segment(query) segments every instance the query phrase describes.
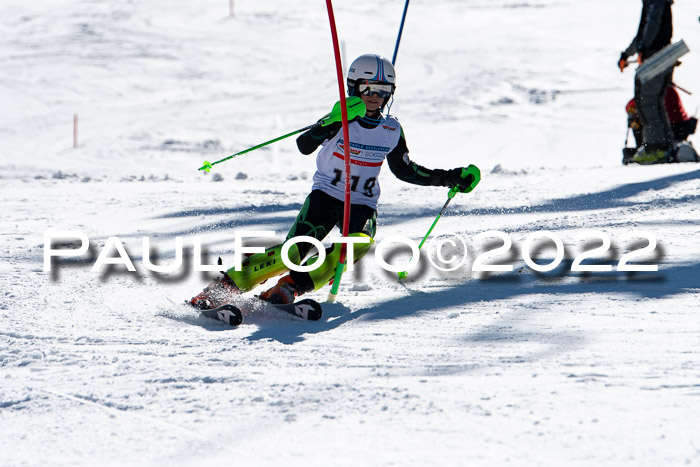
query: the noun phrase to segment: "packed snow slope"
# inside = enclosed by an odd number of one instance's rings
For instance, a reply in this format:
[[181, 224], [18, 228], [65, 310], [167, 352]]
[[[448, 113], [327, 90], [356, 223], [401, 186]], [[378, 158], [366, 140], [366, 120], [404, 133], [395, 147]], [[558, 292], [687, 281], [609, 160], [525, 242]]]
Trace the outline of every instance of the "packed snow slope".
[[[232, 263], [236, 231], [273, 229], [282, 239], [310, 189], [316, 159], [298, 154], [293, 137], [223, 163], [206, 176], [197, 170], [205, 159], [211, 162], [317, 121], [339, 99], [325, 2], [236, 1], [233, 17], [225, 0], [171, 1], [3, 0], [0, 21], [0, 321], [0, 465], [552, 465], [668, 466], [700, 464], [700, 325], [697, 318], [700, 265], [700, 165], [621, 166], [626, 120], [624, 106], [633, 94], [633, 68], [621, 75], [615, 61], [637, 31], [639, 0], [592, 0], [436, 0], [411, 2], [397, 61], [398, 88], [391, 110], [402, 122], [413, 161], [431, 168], [479, 165], [484, 179], [473, 193], [456, 196], [432, 236], [465, 241], [470, 255], [453, 273], [439, 272], [423, 254], [416, 270], [401, 284], [370, 255], [342, 279], [338, 303], [325, 305], [321, 322], [306, 322], [267, 312], [250, 315], [234, 330], [178, 304], [200, 291], [217, 273], [195, 272], [194, 244], [201, 243], [203, 264]], [[345, 63], [366, 52], [392, 56], [404, 1], [334, 2]], [[445, 201], [447, 189], [404, 184], [383, 169], [377, 241], [398, 235], [419, 242]], [[675, 40], [683, 38], [691, 50], [675, 73], [674, 82], [696, 93], [681, 96], [690, 114], [699, 106], [700, 30], [698, 1], [675, 0]], [[90, 241], [87, 253], [44, 265], [45, 233], [55, 230], [81, 231]], [[184, 264], [169, 274], [146, 269], [143, 238], [150, 240], [150, 258], [159, 265], [175, 264], [178, 237], [183, 240]], [[117, 265], [92, 267], [100, 256], [119, 258], [115, 245], [122, 245], [136, 271]], [[630, 252], [638, 252], [629, 264], [658, 266], [658, 271], [625, 272], [616, 270]], [[611, 266], [612, 271], [572, 272], [576, 257], [591, 251], [583, 265]], [[537, 271], [555, 259], [554, 237], [562, 241], [563, 260], [553, 271]], [[484, 264], [512, 266], [512, 271], [474, 272], [478, 255]], [[395, 263], [407, 262], [407, 248], [391, 253]], [[73, 116], [78, 115], [78, 148], [73, 148]], [[70, 239], [53, 243], [68, 249], [80, 246]], [[326, 288], [308, 295], [324, 302]]]

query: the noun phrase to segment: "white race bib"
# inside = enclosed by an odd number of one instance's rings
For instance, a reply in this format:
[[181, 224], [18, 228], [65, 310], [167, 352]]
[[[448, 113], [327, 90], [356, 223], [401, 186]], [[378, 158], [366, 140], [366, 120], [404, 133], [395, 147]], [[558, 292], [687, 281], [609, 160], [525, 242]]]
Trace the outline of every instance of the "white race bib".
[[[389, 117], [376, 127], [371, 129], [364, 128], [357, 122], [350, 123], [348, 128], [350, 140], [351, 172], [351, 203], [365, 205], [376, 209], [380, 191], [378, 176], [385, 158], [398, 144], [401, 133], [400, 123], [394, 117]], [[343, 132], [341, 128], [334, 137], [324, 143], [317, 156], [317, 170], [313, 178], [313, 189], [319, 189], [333, 197], [342, 201], [345, 196], [345, 173]]]

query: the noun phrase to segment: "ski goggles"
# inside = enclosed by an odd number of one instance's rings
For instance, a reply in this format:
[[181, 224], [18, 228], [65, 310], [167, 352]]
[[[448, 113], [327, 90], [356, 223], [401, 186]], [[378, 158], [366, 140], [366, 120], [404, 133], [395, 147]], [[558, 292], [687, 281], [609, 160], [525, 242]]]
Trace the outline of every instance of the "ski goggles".
[[380, 82], [365, 81], [357, 84], [357, 90], [361, 95], [370, 96], [374, 94], [378, 95], [381, 98], [386, 98], [391, 96], [393, 91], [393, 85]]

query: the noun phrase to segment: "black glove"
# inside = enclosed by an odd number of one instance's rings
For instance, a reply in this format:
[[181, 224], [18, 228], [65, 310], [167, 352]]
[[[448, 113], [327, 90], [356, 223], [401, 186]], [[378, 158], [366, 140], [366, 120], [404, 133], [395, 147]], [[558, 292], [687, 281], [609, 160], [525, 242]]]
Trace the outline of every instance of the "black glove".
[[342, 122], [333, 122], [324, 126], [320, 126], [309, 131], [317, 137], [322, 136], [327, 138], [330, 135], [335, 135], [342, 127]]
[[449, 170], [436, 169], [431, 176], [432, 184], [438, 186], [446, 186], [452, 188], [450, 198], [457, 192], [464, 193], [469, 193], [477, 186], [480, 181], [481, 177], [479, 169], [474, 165], [469, 165], [468, 167]]
[[472, 184], [474, 183], [475, 179], [474, 175], [470, 173], [465, 177], [467, 178], [462, 178], [462, 174], [463, 168], [459, 167], [445, 172], [444, 181], [444, 186], [453, 187], [457, 187], [460, 192], [466, 192], [466, 190], [472, 188]]
[[328, 125], [316, 127], [301, 134], [297, 139], [297, 145], [301, 153], [307, 155], [311, 154], [320, 146], [322, 142], [333, 137], [342, 127], [342, 122], [333, 122]]
[[622, 52], [618, 61], [618, 68], [619, 66], [621, 72], [623, 72], [626, 67], [628, 66], [628, 62], [627, 61], [629, 57], [628, 55], [623, 52]]

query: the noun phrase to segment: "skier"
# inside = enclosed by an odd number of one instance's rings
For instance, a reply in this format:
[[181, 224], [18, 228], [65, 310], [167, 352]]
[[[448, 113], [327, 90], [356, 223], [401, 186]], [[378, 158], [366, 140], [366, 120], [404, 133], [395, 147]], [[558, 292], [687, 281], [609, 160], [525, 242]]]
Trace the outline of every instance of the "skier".
[[[369, 250], [376, 232], [377, 204], [380, 193], [377, 177], [385, 159], [393, 174], [402, 181], [418, 185], [456, 187], [462, 192], [471, 192], [480, 181], [479, 169], [472, 165], [448, 170], [425, 168], [411, 161], [403, 130], [397, 119], [381, 112], [393, 97], [396, 86], [395, 69], [389, 60], [379, 55], [367, 54], [359, 57], [350, 65], [347, 77], [348, 95], [359, 97], [365, 106], [348, 106], [349, 131], [352, 171], [351, 212], [349, 222], [349, 236], [368, 242], [347, 244], [356, 262]], [[327, 122], [298, 136], [297, 143], [300, 152], [307, 155], [322, 147], [317, 156], [317, 170], [313, 178], [313, 186], [287, 236], [287, 240], [299, 236], [308, 236], [321, 240], [327, 236], [335, 225], [342, 229], [344, 205], [344, 142], [341, 121]], [[281, 260], [282, 245], [276, 245], [245, 259], [240, 270], [231, 269], [190, 300], [191, 305], [200, 309], [213, 308], [230, 301], [234, 295], [251, 290], [268, 279], [287, 273], [288, 269]], [[260, 294], [260, 298], [271, 303], [280, 304], [292, 303], [300, 295], [323, 287], [333, 278], [340, 254], [341, 244], [335, 244], [326, 250], [326, 258], [320, 266], [311, 272], [292, 271], [279, 279], [276, 285]], [[288, 252], [289, 259], [298, 265], [311, 251], [312, 245], [300, 242], [293, 245]], [[305, 264], [313, 264], [319, 259], [315, 254]]]
[[[636, 153], [633, 160], [642, 163], [662, 162], [669, 157], [673, 139], [673, 134], [664, 103], [664, 98], [667, 88], [672, 81], [673, 66], [643, 84], [635, 78], [635, 103], [642, 125], [643, 144]], [[622, 52], [618, 62], [621, 73], [628, 64], [628, 58], [637, 54], [637, 61], [640, 65], [670, 43], [673, 31], [671, 6], [674, 0], [643, 0], [642, 12], [637, 34], [626, 50]]]

